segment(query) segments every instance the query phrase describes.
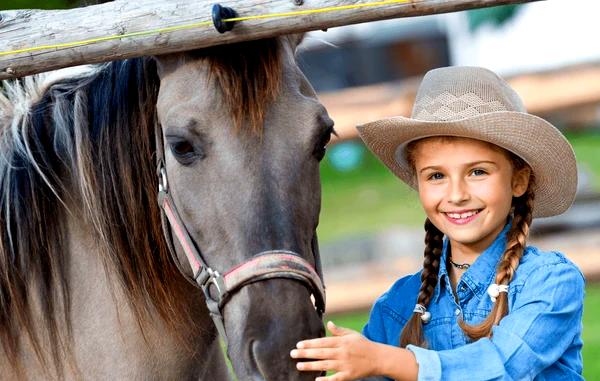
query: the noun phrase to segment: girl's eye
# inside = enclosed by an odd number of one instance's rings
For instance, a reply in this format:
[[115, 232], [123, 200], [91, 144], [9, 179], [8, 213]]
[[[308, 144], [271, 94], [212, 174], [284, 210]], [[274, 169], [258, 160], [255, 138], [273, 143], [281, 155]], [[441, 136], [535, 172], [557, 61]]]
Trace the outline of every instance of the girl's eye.
[[427, 178], [430, 180], [440, 180], [444, 178], [444, 176], [443, 174], [439, 172], [436, 172], [432, 174]]
[[471, 173], [475, 176], [481, 176], [487, 174], [487, 172], [485, 170], [481, 169], [473, 169]]

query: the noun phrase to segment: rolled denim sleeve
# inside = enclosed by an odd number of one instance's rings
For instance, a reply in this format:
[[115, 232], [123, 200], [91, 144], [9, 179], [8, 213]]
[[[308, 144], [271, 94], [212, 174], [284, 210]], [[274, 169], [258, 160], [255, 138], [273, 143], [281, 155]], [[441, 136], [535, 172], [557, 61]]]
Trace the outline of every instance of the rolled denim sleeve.
[[419, 366], [418, 377], [418, 381], [434, 381], [441, 380], [442, 374], [441, 367], [441, 363], [438, 352], [424, 349], [420, 347], [412, 345], [405, 347], [413, 353]]
[[[409, 348], [414, 352], [419, 364], [419, 380], [531, 380], [543, 370], [558, 360], [580, 332], [584, 292], [584, 279], [578, 269], [570, 263], [558, 263], [539, 267], [531, 273], [516, 296], [509, 314], [503, 318], [498, 326], [494, 327], [491, 339], [485, 338], [458, 348], [436, 352], [419, 348]], [[441, 371], [436, 370], [441, 364]]]

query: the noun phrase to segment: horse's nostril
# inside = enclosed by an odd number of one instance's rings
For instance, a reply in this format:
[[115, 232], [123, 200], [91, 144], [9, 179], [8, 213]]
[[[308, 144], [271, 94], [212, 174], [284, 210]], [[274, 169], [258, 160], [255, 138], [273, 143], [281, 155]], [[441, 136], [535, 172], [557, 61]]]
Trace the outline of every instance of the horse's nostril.
[[263, 364], [264, 352], [261, 351], [261, 346], [260, 342], [256, 341], [252, 341], [251, 346], [251, 357], [256, 367], [256, 369], [259, 373], [262, 379], [267, 379], [267, 375], [265, 371], [264, 372], [260, 364]]
[[[301, 372], [296, 368], [297, 360], [290, 358], [290, 352], [296, 345], [298, 341], [324, 336], [325, 330], [321, 317], [315, 310], [308, 297], [309, 292], [303, 283], [284, 279], [272, 279], [264, 282], [256, 282], [248, 285], [235, 294], [225, 308], [224, 315], [230, 319], [226, 321], [227, 328], [231, 335], [228, 350], [232, 359], [242, 359], [233, 363], [239, 380], [282, 381], [313, 381], [321, 372]], [[280, 299], [275, 303], [265, 303], [265, 297], [259, 298], [260, 308], [251, 303], [256, 295], [278, 295]]]

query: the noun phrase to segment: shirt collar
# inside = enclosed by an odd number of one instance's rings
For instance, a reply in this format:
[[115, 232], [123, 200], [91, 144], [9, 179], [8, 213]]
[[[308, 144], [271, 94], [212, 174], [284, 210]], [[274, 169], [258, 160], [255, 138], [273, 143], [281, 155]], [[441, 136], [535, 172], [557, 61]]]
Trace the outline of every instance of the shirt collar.
[[[488, 248], [482, 252], [476, 260], [462, 276], [460, 281], [465, 283], [471, 290], [475, 294], [480, 295], [484, 293], [491, 282], [496, 272], [497, 263], [498, 263], [505, 251], [507, 234], [511, 226], [511, 221], [509, 221]], [[437, 301], [441, 293], [441, 286], [445, 281], [448, 276], [447, 267], [446, 267], [449, 244], [449, 241], [446, 236], [443, 243], [442, 254], [440, 261], [440, 266], [438, 276], [438, 283], [434, 291], [433, 300]]]

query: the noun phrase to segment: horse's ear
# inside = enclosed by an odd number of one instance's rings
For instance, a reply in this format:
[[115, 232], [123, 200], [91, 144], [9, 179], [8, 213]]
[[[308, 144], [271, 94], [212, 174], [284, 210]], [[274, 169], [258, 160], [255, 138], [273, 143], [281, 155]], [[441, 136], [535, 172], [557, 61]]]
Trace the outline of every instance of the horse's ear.
[[177, 68], [181, 63], [183, 56], [181, 53], [176, 53], [172, 54], [168, 54], [156, 56], [151, 57], [156, 61], [158, 74], [161, 79]]
[[301, 43], [305, 37], [305, 33], [299, 33], [295, 34], [291, 34], [286, 36], [291, 44], [290, 45], [293, 51], [296, 52], [297, 48]]

